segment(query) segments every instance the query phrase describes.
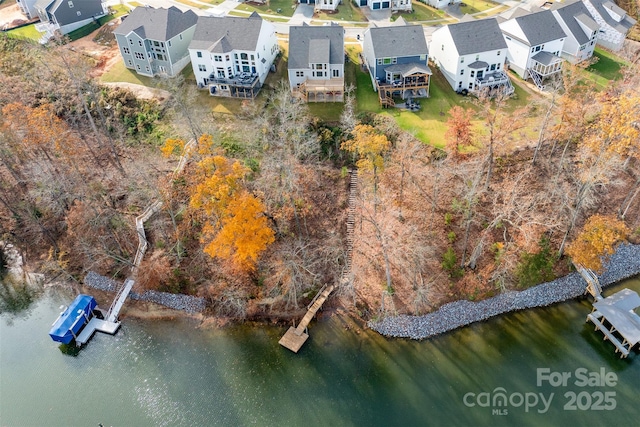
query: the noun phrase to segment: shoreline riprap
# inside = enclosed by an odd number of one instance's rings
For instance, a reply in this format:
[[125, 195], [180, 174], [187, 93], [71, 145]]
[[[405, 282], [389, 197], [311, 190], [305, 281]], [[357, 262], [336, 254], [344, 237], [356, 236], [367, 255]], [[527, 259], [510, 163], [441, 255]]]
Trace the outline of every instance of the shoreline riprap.
[[[373, 330], [387, 337], [409, 338], [418, 340], [432, 337], [476, 322], [483, 321], [498, 315], [530, 308], [546, 306], [576, 298], [585, 294], [586, 284], [579, 273], [575, 272], [561, 278], [520, 291], [509, 291], [492, 298], [477, 302], [461, 300], [445, 304], [436, 311], [422, 316], [401, 315], [385, 318], [378, 321], [369, 321], [368, 326]], [[640, 245], [621, 244], [607, 264], [604, 273], [599, 276], [600, 283], [604, 287], [636, 275], [640, 274]]]
[[[155, 303], [172, 309], [184, 311], [191, 314], [203, 312], [206, 307], [206, 302], [204, 298], [181, 294], [175, 294], [150, 290], [148, 290], [141, 294], [132, 291], [129, 295], [133, 300], [145, 301]], [[91, 270], [84, 278], [83, 283], [87, 286], [96, 289], [108, 292], [116, 292], [121, 283], [98, 274]]]

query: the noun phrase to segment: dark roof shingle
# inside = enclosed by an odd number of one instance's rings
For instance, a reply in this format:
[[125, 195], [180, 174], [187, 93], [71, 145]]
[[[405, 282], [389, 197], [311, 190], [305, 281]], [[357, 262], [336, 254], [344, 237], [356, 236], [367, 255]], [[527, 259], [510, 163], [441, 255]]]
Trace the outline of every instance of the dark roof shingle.
[[[330, 64], [344, 64], [344, 31], [342, 26], [312, 26], [304, 25], [302, 26], [291, 26], [289, 32], [289, 46], [288, 69], [305, 69], [309, 67], [310, 59], [315, 58], [328, 58]], [[328, 52], [311, 52], [312, 47], [321, 48], [325, 50], [328, 48]], [[325, 40], [325, 42], [318, 42], [318, 40]]]
[[380, 27], [370, 28], [365, 36], [371, 38], [375, 58], [402, 57], [421, 55], [426, 55], [428, 52], [424, 31], [421, 25], [408, 25], [404, 26]]
[[203, 16], [199, 17], [194, 35], [189, 46], [190, 49], [197, 49], [208, 50], [215, 53], [224, 53], [233, 50], [241, 50], [252, 51], [256, 50], [259, 37], [263, 22], [262, 18], [257, 15], [252, 15], [248, 18], [226, 16], [224, 17], [207, 17]]
[[497, 21], [494, 17], [486, 19], [470, 21], [447, 25], [459, 55], [465, 55], [502, 49], [506, 49], [507, 46]]
[[141, 37], [147, 39], [162, 41], [167, 41], [188, 29], [196, 24], [198, 18], [196, 14], [190, 10], [183, 12], [173, 5], [170, 9], [147, 7], [136, 7], [113, 33], [126, 35], [133, 31]]

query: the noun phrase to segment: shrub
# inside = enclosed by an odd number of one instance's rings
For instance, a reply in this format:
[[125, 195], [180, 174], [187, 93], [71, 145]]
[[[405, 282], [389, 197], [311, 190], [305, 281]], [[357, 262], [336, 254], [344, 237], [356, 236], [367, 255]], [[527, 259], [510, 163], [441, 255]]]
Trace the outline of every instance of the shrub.
[[520, 261], [516, 269], [516, 275], [519, 287], [528, 287], [551, 280], [555, 278], [553, 271], [556, 259], [550, 248], [549, 240], [544, 236], [538, 244], [540, 249], [537, 253], [529, 253], [525, 251], [521, 254]]
[[443, 255], [443, 260], [441, 265], [443, 269], [449, 273], [450, 278], [460, 278], [463, 274], [463, 269], [459, 267], [456, 254], [452, 247], [449, 247]]

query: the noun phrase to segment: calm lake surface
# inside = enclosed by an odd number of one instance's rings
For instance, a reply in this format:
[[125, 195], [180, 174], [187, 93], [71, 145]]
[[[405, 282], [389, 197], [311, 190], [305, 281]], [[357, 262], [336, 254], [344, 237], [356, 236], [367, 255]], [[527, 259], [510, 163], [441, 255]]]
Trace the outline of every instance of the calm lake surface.
[[[59, 289], [48, 289], [22, 313], [0, 313], [0, 426], [187, 426], [308, 426], [515, 425], [637, 425], [639, 419], [640, 359], [637, 351], [624, 361], [616, 357], [613, 347], [584, 320], [592, 308], [587, 300], [511, 314], [427, 341], [387, 340], [369, 330], [358, 334], [345, 329], [345, 320], [336, 317], [311, 323], [311, 337], [297, 356], [276, 343], [286, 328], [248, 325], [218, 330], [200, 330], [192, 320], [155, 321], [126, 318], [116, 337], [98, 333], [76, 356], [64, 355], [47, 334], [59, 311], [59, 306], [71, 302], [75, 296]], [[626, 286], [640, 292], [640, 280], [634, 279], [605, 290], [605, 296]], [[551, 379], [537, 385], [538, 370], [547, 368]], [[565, 373], [566, 382], [552, 383]], [[605, 373], [604, 385], [597, 377]], [[593, 381], [582, 386], [584, 377]]]

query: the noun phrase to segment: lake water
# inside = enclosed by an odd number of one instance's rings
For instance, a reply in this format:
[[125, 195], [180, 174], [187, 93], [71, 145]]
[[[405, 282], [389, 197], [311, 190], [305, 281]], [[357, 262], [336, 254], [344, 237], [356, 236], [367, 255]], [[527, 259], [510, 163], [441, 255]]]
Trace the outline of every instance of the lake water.
[[[126, 318], [116, 337], [98, 333], [76, 356], [64, 355], [47, 334], [62, 304], [68, 304], [75, 296], [59, 289], [45, 291], [24, 312], [0, 314], [0, 426], [188, 426], [306, 426], [485, 425], [635, 425], [639, 422], [640, 360], [636, 351], [629, 359], [619, 359], [610, 344], [584, 320], [591, 309], [587, 300], [510, 314], [427, 341], [388, 340], [368, 330], [359, 334], [345, 328], [346, 320], [334, 317], [311, 323], [310, 338], [297, 356], [276, 343], [286, 328], [251, 325], [202, 331], [193, 320], [149, 321]], [[581, 386], [583, 377], [604, 371], [607, 380], [603, 386], [595, 382]], [[552, 381], [565, 375], [566, 383], [537, 382], [539, 369], [547, 369]], [[640, 280], [635, 279], [605, 291], [606, 296], [625, 286], [640, 292]]]

